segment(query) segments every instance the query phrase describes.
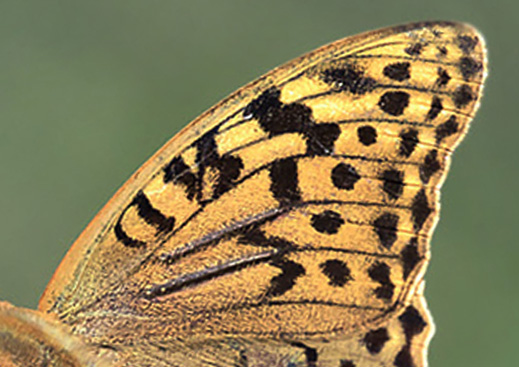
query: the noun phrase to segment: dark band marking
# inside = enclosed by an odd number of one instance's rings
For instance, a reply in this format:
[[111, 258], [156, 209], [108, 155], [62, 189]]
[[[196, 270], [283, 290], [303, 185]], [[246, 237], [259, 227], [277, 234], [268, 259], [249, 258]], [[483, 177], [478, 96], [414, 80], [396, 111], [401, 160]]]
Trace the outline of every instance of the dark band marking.
[[385, 263], [381, 262], [375, 262], [368, 270], [368, 274], [371, 279], [381, 284], [374, 290], [375, 294], [377, 298], [389, 301], [393, 296], [395, 287], [390, 278], [390, 270], [389, 266]]
[[285, 158], [273, 162], [270, 168], [270, 173], [271, 185], [270, 189], [274, 197], [283, 205], [293, 202], [301, 201], [301, 198], [298, 179], [297, 164], [295, 160], [290, 158]]
[[402, 195], [404, 186], [403, 179], [405, 174], [401, 171], [396, 169], [388, 169], [383, 172], [380, 178], [383, 182], [383, 191], [392, 199], [398, 199]]
[[274, 297], [281, 296], [293, 288], [298, 278], [306, 274], [305, 268], [301, 265], [291, 260], [283, 258], [281, 259], [272, 261], [272, 265], [281, 269], [281, 273], [275, 276], [271, 279], [271, 283], [265, 294], [266, 297]]
[[381, 245], [386, 249], [390, 250], [397, 238], [397, 227], [399, 219], [397, 215], [390, 213], [384, 213], [377, 218], [373, 223], [375, 233], [378, 235]]
[[251, 116], [257, 119], [262, 129], [272, 137], [280, 134], [294, 132], [303, 132], [307, 127], [313, 123], [311, 116], [312, 112], [310, 108], [302, 104], [298, 103], [283, 104], [280, 100], [281, 93], [279, 89], [273, 87], [268, 89], [257, 98], [249, 103], [244, 110], [243, 114], [247, 119]]
[[419, 141], [418, 136], [418, 131], [415, 129], [407, 129], [409, 130], [402, 131], [400, 135], [401, 140], [399, 148], [399, 154], [407, 158], [410, 157]]
[[345, 359], [341, 359], [340, 362], [339, 367], [357, 367], [355, 363], [351, 360]]
[[367, 77], [364, 76], [364, 72], [352, 65], [347, 65], [342, 68], [332, 68], [325, 70], [322, 74], [322, 78], [324, 82], [333, 86], [336, 90], [349, 92], [350, 93], [361, 95], [371, 91], [374, 89], [377, 83], [373, 78]]
[[325, 276], [326, 275], [329, 279], [329, 284], [332, 286], [340, 287], [345, 285], [348, 281], [353, 279], [351, 276], [351, 272], [346, 263], [340, 260], [334, 259], [332, 260], [328, 260], [320, 264], [319, 266]]
[[365, 146], [369, 146], [377, 142], [377, 133], [376, 129], [371, 126], [367, 125], [364, 126], [360, 126], [357, 130], [357, 133], [359, 141]]
[[146, 223], [155, 227], [158, 232], [168, 232], [172, 231], [175, 224], [175, 217], [167, 217], [161, 213], [158, 209], [154, 208], [145, 194], [140, 190], [135, 197], [130, 205], [135, 205], [139, 216], [146, 221]]
[[416, 232], [420, 231], [423, 225], [433, 210], [429, 205], [426, 194], [424, 188], [417, 193], [417, 194], [413, 200], [411, 207], [412, 218], [413, 222], [413, 227]]
[[426, 119], [428, 120], [432, 120], [436, 118], [439, 115], [443, 108], [442, 102], [440, 98], [436, 96], [434, 96], [432, 100], [430, 109], [427, 114]]
[[249, 103], [244, 111], [244, 116], [256, 118], [262, 128], [270, 137], [286, 133], [299, 133], [303, 135], [307, 144], [307, 154], [312, 155], [330, 155], [334, 150], [334, 144], [339, 136], [341, 131], [339, 127], [336, 123], [324, 123], [316, 124], [312, 116], [312, 110], [307, 106], [301, 103], [297, 102], [285, 104], [280, 101], [280, 90], [275, 88], [270, 88], [264, 92], [257, 98]]
[[197, 178], [195, 174], [194, 175], [187, 164], [186, 164], [181, 156], [175, 156], [164, 168], [164, 183], [166, 184], [170, 182], [184, 186], [188, 199], [191, 200], [194, 198], [197, 192]]
[[435, 128], [436, 140], [437, 144], [440, 144], [442, 140], [458, 132], [459, 128], [459, 124], [456, 120], [456, 115], [455, 117], [454, 115], [449, 117], [449, 119], [445, 122], [437, 126], [436, 130]]
[[215, 139], [217, 129], [213, 128], [198, 139], [195, 144], [197, 151], [197, 153], [195, 161], [198, 168], [197, 181], [196, 190], [197, 188], [197, 194], [196, 196], [199, 201], [203, 200], [202, 196], [204, 189], [204, 178], [207, 168], [212, 167], [216, 168], [216, 163], [218, 162], [219, 158], [217, 146]]
[[441, 165], [438, 159], [438, 154], [437, 150], [431, 150], [425, 157], [423, 162], [419, 169], [420, 178], [424, 184], [428, 184], [429, 181], [432, 176], [441, 169]]
[[236, 186], [236, 181], [240, 175], [243, 168], [243, 163], [240, 157], [234, 156], [230, 154], [219, 155], [215, 138], [218, 130], [212, 129], [201, 137], [196, 143], [197, 150], [196, 165], [198, 167], [197, 186], [197, 198], [201, 201], [203, 190], [205, 170], [210, 167], [217, 171], [218, 173], [211, 197], [204, 201], [217, 199], [223, 194]]
[[453, 101], [457, 108], [463, 108], [469, 103], [475, 100], [476, 96], [472, 90], [468, 85], [465, 84], [460, 86], [454, 91], [453, 96]]
[[417, 265], [422, 259], [419, 254], [418, 249], [418, 244], [416, 236], [409, 241], [409, 242], [400, 253], [403, 265], [403, 277], [405, 281], [407, 278]]
[[318, 232], [326, 234], [334, 234], [338, 233], [339, 229], [345, 222], [339, 213], [329, 210], [327, 210], [321, 213], [312, 215], [311, 220], [311, 224], [314, 229]]
[[122, 243], [124, 246], [133, 248], [137, 248], [145, 246], [147, 244], [143, 241], [142, 241], [129, 237], [122, 227], [122, 219], [124, 216], [128, 207], [127, 207], [119, 217], [114, 227], [114, 233], [118, 241]]
[[331, 173], [331, 178], [334, 185], [337, 189], [352, 190], [357, 181], [360, 179], [360, 175], [357, 172], [354, 167], [348, 164], [344, 163], [340, 163], [334, 167]]
[[394, 63], [386, 66], [383, 70], [383, 74], [387, 77], [394, 80], [402, 82], [410, 78], [410, 71], [409, 73], [410, 63], [408, 62], [400, 62], [398, 63]]
[[404, 110], [408, 107], [409, 103], [410, 95], [406, 92], [397, 91], [395, 92], [387, 92], [382, 95], [378, 103], [379, 107], [385, 112], [393, 116], [399, 116], [403, 114]]
[[374, 355], [380, 353], [384, 346], [386, 342], [390, 339], [388, 332], [386, 328], [383, 327], [378, 329], [369, 331], [364, 337], [362, 341], [365, 345], [370, 354]]
[[274, 248], [277, 250], [276, 253], [279, 258], [284, 255], [288, 254], [288, 252], [293, 252], [297, 250], [295, 244], [289, 241], [282, 238], [276, 237], [271, 237], [267, 238], [264, 232], [259, 227], [267, 221], [260, 223], [253, 223], [247, 227], [242, 228], [234, 232], [238, 235], [238, 242], [242, 244], [252, 245], [252, 246], [268, 248]]
[[117, 239], [127, 247], [141, 247], [145, 245], [145, 242], [131, 237], [126, 233], [122, 227], [122, 220], [130, 207], [135, 207], [139, 216], [148, 224], [156, 228], [158, 233], [163, 233], [170, 232], [173, 230], [175, 223], [175, 217], [166, 217], [158, 210], [152, 206], [147, 197], [142, 191], [139, 191], [131, 202], [120, 215], [114, 227], [114, 233]]

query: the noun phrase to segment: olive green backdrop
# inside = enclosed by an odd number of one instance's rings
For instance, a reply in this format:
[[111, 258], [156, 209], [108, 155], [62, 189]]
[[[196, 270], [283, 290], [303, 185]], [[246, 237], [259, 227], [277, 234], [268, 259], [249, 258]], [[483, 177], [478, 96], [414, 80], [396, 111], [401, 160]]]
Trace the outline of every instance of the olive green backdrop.
[[364, 31], [394, 24], [427, 19], [458, 20], [474, 24], [485, 34], [490, 54], [490, 74], [481, 107], [467, 139], [457, 151], [442, 196], [442, 217], [432, 242], [433, 258], [427, 276], [427, 297], [438, 327], [430, 352], [431, 367], [519, 366], [519, 289], [518, 196], [519, 123], [518, 20], [519, 3], [511, 0], [349, 1], [185, 1], [101, 0], [79, 1], [3, 0], [0, 4], [0, 298], [20, 306], [33, 307], [65, 252], [78, 234], [129, 175], [180, 128], [229, 93], [277, 65], [328, 42]]

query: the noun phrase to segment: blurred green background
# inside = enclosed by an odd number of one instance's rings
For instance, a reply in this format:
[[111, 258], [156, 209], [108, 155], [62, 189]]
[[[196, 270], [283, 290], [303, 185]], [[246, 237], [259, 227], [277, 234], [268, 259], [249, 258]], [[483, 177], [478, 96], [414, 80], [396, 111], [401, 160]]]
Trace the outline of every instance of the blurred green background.
[[490, 73], [480, 111], [466, 140], [456, 152], [450, 175], [442, 192], [442, 217], [433, 240], [433, 259], [427, 275], [427, 297], [438, 327], [430, 352], [430, 366], [519, 366], [519, 315], [519, 245], [514, 229], [518, 216], [518, 149], [519, 123], [517, 118], [519, 74], [518, 19], [519, 3], [512, 1], [435, 0], [431, 1], [199, 1], [145, 1], [139, 0], [105, 1], [2, 0], [0, 8], [0, 298], [21, 306], [33, 307], [65, 252], [78, 234], [129, 175], [180, 128], [229, 93], [277, 65], [328, 42], [374, 28], [412, 21], [431, 19], [458, 20], [474, 24], [485, 34], [490, 54]]

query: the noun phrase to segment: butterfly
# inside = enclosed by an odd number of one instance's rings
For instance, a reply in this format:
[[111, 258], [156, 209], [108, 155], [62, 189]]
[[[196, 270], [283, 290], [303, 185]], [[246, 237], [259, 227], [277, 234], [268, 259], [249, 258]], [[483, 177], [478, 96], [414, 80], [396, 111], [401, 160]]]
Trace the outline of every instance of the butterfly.
[[486, 52], [483, 39], [472, 26], [453, 22], [422, 22], [382, 29], [339, 40], [291, 61], [237, 91], [190, 123], [138, 170], [99, 213], [72, 246], [44, 292], [37, 311], [14, 307], [5, 301], [0, 303], [0, 365], [5, 366], [130, 366], [134, 367], [193, 366], [367, 367], [372, 366], [425, 367], [427, 349], [434, 327], [423, 296], [423, 278], [430, 256], [430, 237], [438, 219], [440, 186], [444, 181], [452, 152], [465, 135], [479, 103], [486, 72]]

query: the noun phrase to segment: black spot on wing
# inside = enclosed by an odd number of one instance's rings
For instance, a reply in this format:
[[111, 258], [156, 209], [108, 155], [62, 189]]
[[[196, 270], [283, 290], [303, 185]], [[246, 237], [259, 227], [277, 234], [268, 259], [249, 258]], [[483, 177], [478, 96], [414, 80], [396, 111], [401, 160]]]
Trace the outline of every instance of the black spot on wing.
[[417, 194], [413, 200], [411, 207], [412, 218], [413, 222], [413, 227], [416, 232], [420, 230], [427, 219], [433, 210], [429, 205], [426, 194], [424, 188], [417, 193]]
[[394, 63], [386, 66], [383, 70], [383, 74], [387, 77], [393, 80], [400, 81], [404, 81], [410, 78], [410, 71], [409, 73], [410, 63], [408, 62], [400, 62]]
[[413, 238], [404, 248], [401, 252], [401, 257], [403, 265], [403, 276], [404, 280], [406, 279], [416, 266], [421, 260], [418, 250], [418, 243], [416, 238]]
[[442, 56], [446, 56], [448, 53], [448, 51], [446, 47], [442, 46], [438, 46], [437, 49], [438, 50], [440, 55]]
[[367, 125], [363, 126], [362, 126], [357, 129], [357, 136], [362, 145], [369, 146], [373, 144], [376, 143], [377, 139], [377, 133], [376, 129], [371, 126]]
[[468, 104], [476, 99], [476, 96], [472, 90], [468, 85], [465, 84], [460, 86], [454, 91], [453, 96], [453, 101], [457, 108], [462, 108], [466, 106]]
[[309, 126], [304, 132], [307, 145], [307, 155], [328, 155], [334, 152], [334, 144], [341, 132], [340, 127], [334, 123], [321, 123], [319, 124], [314, 124]]
[[368, 270], [368, 274], [371, 279], [380, 284], [374, 291], [377, 298], [385, 300], [391, 300], [393, 296], [395, 287], [390, 278], [390, 270], [389, 266], [385, 263], [381, 262], [375, 262]]
[[240, 157], [229, 155], [223, 155], [216, 163], [215, 165], [219, 173], [217, 179], [217, 183], [213, 193], [213, 198], [217, 198], [235, 186], [236, 181], [239, 177], [243, 168], [244, 168], [242, 160]]
[[482, 63], [477, 61], [471, 57], [462, 57], [459, 62], [459, 68], [464, 80], [468, 81], [476, 74], [480, 72], [483, 68]]
[[425, 157], [423, 163], [420, 165], [419, 170], [420, 177], [423, 183], [427, 184], [432, 176], [441, 169], [441, 165], [438, 159], [438, 154], [437, 150], [431, 150]]
[[414, 367], [416, 366], [412, 358], [410, 350], [413, 337], [421, 333], [427, 325], [426, 323], [414, 306], [408, 306], [402, 315], [398, 318], [404, 331], [404, 334], [406, 339], [406, 343], [395, 357], [394, 364], [397, 367]]
[[334, 259], [332, 260], [328, 260], [323, 263], [319, 265], [324, 275], [326, 275], [329, 279], [329, 284], [333, 286], [344, 286], [348, 281], [352, 279], [350, 270], [345, 262], [338, 260]]
[[263, 92], [261, 95], [249, 103], [245, 108], [243, 112], [243, 117], [247, 119], [248, 118], [265, 119], [269, 115], [280, 109], [282, 104], [280, 101], [280, 96], [281, 92], [277, 88], [273, 87]]
[[438, 144], [444, 139], [458, 132], [459, 128], [459, 124], [456, 120], [456, 116], [450, 116], [448, 120], [445, 122], [437, 126], [435, 130], [437, 144]]
[[394, 362], [394, 366], [397, 367], [416, 367], [413, 361], [410, 351], [410, 345], [406, 344], [398, 353], [395, 358]]
[[287, 259], [281, 258], [283, 259], [276, 260], [271, 263], [272, 265], [281, 269], [281, 273], [277, 275], [272, 278], [270, 286], [266, 293], [266, 297], [273, 297], [280, 296], [292, 289], [295, 284], [297, 279], [301, 276], [305, 275], [306, 272], [303, 266], [293, 261]]
[[443, 108], [442, 102], [440, 98], [436, 96], [434, 96], [432, 100], [431, 105], [426, 117], [427, 120], [432, 120], [436, 118], [439, 115]]
[[331, 210], [327, 210], [321, 213], [312, 215], [311, 220], [311, 224], [313, 228], [317, 231], [321, 233], [328, 234], [334, 234], [338, 233], [339, 228], [345, 223], [340, 214]]
[[312, 112], [310, 108], [302, 104], [296, 103], [289, 104], [284, 104], [280, 110], [272, 111], [272, 113], [263, 118], [259, 119], [259, 122], [262, 128], [272, 136], [278, 135], [283, 133], [300, 132], [304, 130], [306, 126], [308, 126], [312, 123], [311, 118]]
[[373, 223], [375, 233], [378, 235], [381, 245], [385, 248], [389, 250], [397, 239], [397, 227], [399, 219], [397, 215], [390, 213], [384, 213], [377, 218]]
[[404, 110], [408, 107], [409, 103], [410, 96], [408, 93], [400, 91], [396, 91], [394, 92], [387, 92], [382, 95], [378, 103], [379, 107], [385, 112], [393, 116], [399, 116], [403, 114]]
[[386, 328], [381, 328], [369, 331], [362, 340], [366, 347], [369, 352], [374, 355], [380, 353], [384, 346], [386, 342], [390, 339], [388, 332]]
[[285, 158], [273, 162], [270, 169], [271, 191], [274, 197], [282, 204], [288, 204], [292, 202], [299, 201], [301, 198], [298, 179], [297, 164], [295, 160], [290, 158]]
[[470, 36], [466, 35], [461, 35], [457, 37], [458, 45], [458, 46], [462, 51], [463, 52], [467, 54], [472, 52], [477, 44], [478, 44], [478, 39], [475, 37]]
[[392, 199], [397, 199], [402, 195], [404, 186], [403, 180], [404, 176], [403, 172], [399, 170], [395, 169], [388, 169], [383, 172], [380, 178], [383, 182], [383, 191]]
[[354, 167], [348, 164], [344, 163], [340, 163], [335, 167], [334, 167], [331, 174], [331, 178], [334, 185], [337, 189], [352, 190], [357, 181], [360, 179], [360, 175], [357, 172]]
[[359, 95], [372, 91], [376, 85], [376, 81], [369, 77], [365, 77], [363, 72], [357, 68], [351, 65], [347, 65], [341, 68], [332, 68], [324, 70], [322, 74], [322, 78], [324, 82], [333, 86], [337, 89]]
[[398, 318], [403, 328], [406, 339], [410, 340], [413, 337], [423, 332], [427, 324], [420, 314], [416, 308], [412, 306], [408, 306], [404, 312]]
[[447, 71], [444, 69], [440, 67], [437, 72], [438, 73], [438, 77], [435, 82], [435, 83], [438, 87], [442, 87], [448, 84], [448, 83], [451, 79], [451, 78]]
[[401, 131], [400, 137], [399, 154], [407, 158], [413, 153], [419, 141], [418, 136], [418, 131], [415, 129], [407, 129], [409, 130]]

